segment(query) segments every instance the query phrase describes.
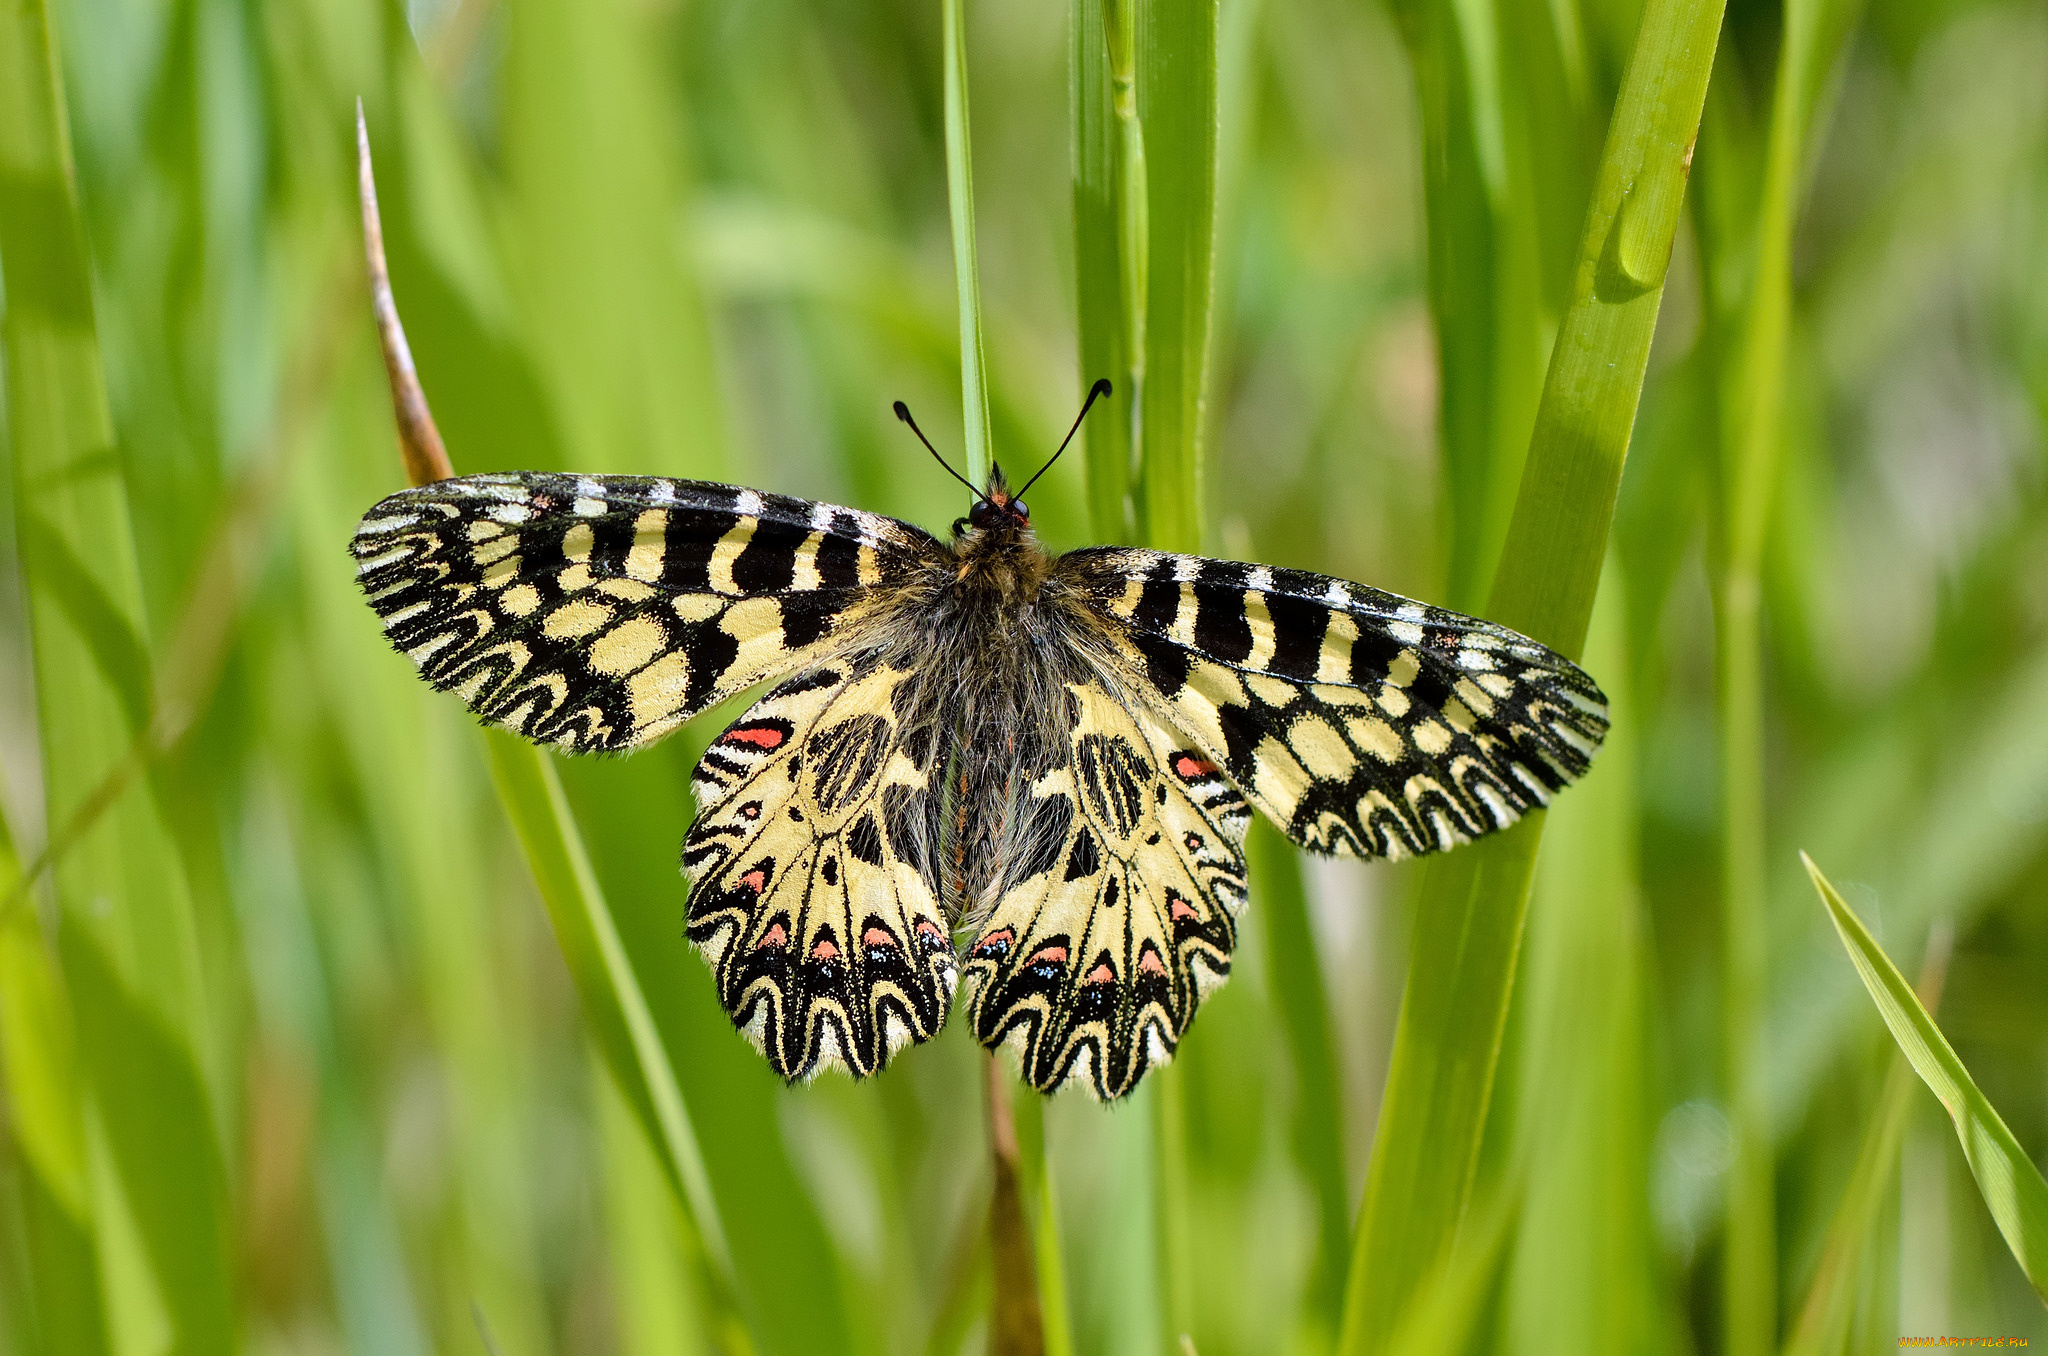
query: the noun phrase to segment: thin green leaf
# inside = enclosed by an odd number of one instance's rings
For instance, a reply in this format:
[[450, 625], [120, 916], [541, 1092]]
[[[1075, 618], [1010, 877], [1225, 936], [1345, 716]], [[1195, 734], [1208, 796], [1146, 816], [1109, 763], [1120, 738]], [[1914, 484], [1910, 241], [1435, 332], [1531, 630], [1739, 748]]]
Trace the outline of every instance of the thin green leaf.
[[1509, 82], [1550, 56], [1551, 46], [1528, 44], [1504, 61], [1502, 47], [1517, 34], [1503, 31], [1491, 5], [1447, 2], [1405, 3], [1396, 8], [1414, 68], [1423, 129], [1428, 278], [1442, 378], [1439, 396], [1444, 491], [1450, 502], [1446, 596], [1452, 607], [1477, 608], [1484, 600], [1505, 533], [1543, 379], [1543, 328], [1538, 312], [1543, 280], [1536, 188], [1527, 165], [1530, 141], [1570, 142], [1575, 128], [1524, 125], [1537, 110], [1522, 100], [1508, 117]]
[[[1902, 1054], [1894, 1054], [1853, 1167], [1821, 1247], [1820, 1259], [1795, 1325], [1783, 1348], [1784, 1356], [1830, 1356], [1848, 1350], [1856, 1301], [1865, 1283], [1873, 1231], [1882, 1202], [1897, 1180], [1899, 1158], [1911, 1106], [1912, 1068]], [[1942, 926], [1929, 942], [1915, 996], [1930, 1013], [1938, 1008], [1954, 932]]]
[[[33, 909], [19, 908], [0, 913], [0, 1083], [4, 1083], [8, 1117], [0, 1146], [11, 1191], [0, 1211], [8, 1236], [0, 1245], [0, 1254], [9, 1264], [0, 1293], [9, 1299], [6, 1329], [17, 1349], [88, 1353], [105, 1349], [94, 1265], [86, 1147], [72, 1018], [57, 961]], [[0, 822], [0, 881], [10, 886], [21, 870], [4, 822]], [[10, 1256], [18, 1246], [26, 1255]]]
[[1805, 853], [1800, 857], [1869, 995], [1906, 1058], [1948, 1112], [1985, 1204], [2036, 1294], [2048, 1304], [2048, 1183], [1978, 1087], [1910, 986], [1852, 910]]
[[[727, 1313], [737, 1304], [731, 1256], [702, 1158], [674, 1072], [591, 866], [554, 768], [536, 748], [500, 731], [489, 731], [485, 741], [499, 798], [518, 836], [606, 1061], [651, 1137], [709, 1261], [715, 1304]], [[357, 120], [359, 185], [372, 292], [406, 464], [416, 480], [441, 477], [452, 471], [413, 366], [390, 286], [365, 124], [359, 105]]]
[[1393, 1356], [1441, 1356], [1468, 1351], [1485, 1312], [1487, 1292], [1497, 1283], [1505, 1253], [1523, 1208], [1521, 1180], [1512, 1176], [1472, 1211], [1468, 1225], [1452, 1248], [1421, 1278], [1414, 1300], [1405, 1309], [1398, 1327], [1389, 1336], [1386, 1349]]
[[[1653, 0], [1645, 9], [1612, 121], [1581, 243], [1569, 307], [1557, 339], [1488, 615], [1569, 654], [1579, 653], [1591, 614], [1721, 18], [1720, 0]], [[1341, 1349], [1356, 1353], [1383, 1349], [1419, 1279], [1450, 1244], [1464, 1213], [1483, 1129], [1517, 957], [1541, 816], [1431, 865], [1426, 879], [1381, 1119], [1352, 1257]]]
[[964, 0], [941, 0], [945, 139], [949, 206], [960, 318], [961, 381], [965, 432], [966, 478], [978, 487], [985, 485], [993, 461], [984, 355], [982, 309], [975, 233], [965, 30], [962, 12]]
[[1307, 1321], [1325, 1343], [1333, 1339], [1342, 1315], [1344, 1277], [1350, 1238], [1349, 1184], [1346, 1176], [1342, 1078], [1333, 1041], [1330, 1008], [1310, 918], [1299, 853], [1271, 824], [1256, 820], [1247, 844], [1253, 879], [1258, 883], [1258, 906], [1266, 933], [1267, 986], [1280, 1015], [1294, 1069], [1295, 1105], [1290, 1143], [1296, 1162], [1314, 1198], [1317, 1215], [1316, 1243], [1308, 1281]]
[[[145, 721], [150, 680], [141, 575], [103, 377], [86, 240], [75, 185], [55, 35], [45, 5], [28, 2], [0, 12], [0, 272], [5, 278], [6, 401], [22, 572], [33, 650], [47, 823], [64, 825], [124, 758]], [[52, 873], [65, 942], [57, 954], [76, 1020], [76, 1077], [100, 1132], [85, 1138], [92, 1216], [90, 1246], [96, 1247], [106, 1331], [76, 1330], [85, 1342], [157, 1343], [176, 1351], [226, 1351], [236, 1346], [230, 1195], [216, 1107], [228, 1095], [210, 1082], [207, 1057], [222, 996], [209, 992], [200, 959], [201, 939], [184, 865], [157, 803], [135, 784], [84, 832]]]
[[1202, 448], [1216, 235], [1217, 0], [1184, 3], [1144, 0], [1136, 6], [1136, 105], [1143, 132], [1142, 162], [1124, 161], [1133, 178], [1141, 169], [1145, 188], [1143, 278], [1143, 366], [1134, 398], [1141, 403], [1138, 502], [1144, 543], [1158, 549], [1189, 552], [1201, 549]]
[[1104, 542], [1135, 541], [1132, 469], [1142, 365], [1144, 324], [1143, 129], [1137, 115], [1133, 48], [1127, 37], [1135, 0], [1073, 0], [1069, 10], [1070, 109], [1073, 143], [1073, 194], [1079, 383], [1084, 389], [1100, 376], [1113, 380], [1117, 394], [1081, 431], [1094, 539]]
[[656, 1128], [664, 1169], [676, 1187], [718, 1275], [731, 1282], [730, 1257], [703, 1160], [673, 1072], [591, 866], [552, 763], [539, 750], [508, 733], [492, 730], [485, 734], [493, 778], [555, 927], [556, 937], [585, 1002], [586, 1016], [625, 1096], [644, 1122]]
[[[1751, 270], [1742, 319], [1729, 352], [1720, 464], [1715, 643], [1721, 765], [1723, 964], [1723, 1048], [1736, 1149], [1728, 1186], [1728, 1233], [1723, 1252], [1723, 1303], [1729, 1350], [1737, 1356], [1761, 1356], [1775, 1345], [1777, 1283], [1774, 1159], [1759, 1044], [1769, 963], [1765, 924], [1766, 878], [1761, 577], [1766, 532], [1784, 453], [1784, 385], [1792, 323], [1791, 255], [1806, 161], [1813, 86], [1823, 35], [1840, 36], [1844, 25], [1826, 22], [1827, 11], [1853, 8], [1824, 0], [1789, 0], [1763, 161], [1763, 189], [1752, 236], [1737, 243], [1739, 257], [1716, 261], [1727, 271]], [[1740, 194], [1735, 166], [1722, 165], [1717, 176]]]
[[604, 1144], [605, 1208], [613, 1261], [613, 1300], [624, 1351], [692, 1356], [712, 1350], [703, 1333], [702, 1300], [689, 1282], [696, 1269], [690, 1253], [694, 1236], [677, 1212], [660, 1159], [650, 1150], [637, 1118], [619, 1094], [617, 1081], [606, 1075], [593, 1080]]
[[1665, 1325], [1676, 1307], [1661, 1291], [1647, 1184], [1653, 1179], [1647, 1031], [1653, 985], [1648, 918], [1639, 881], [1638, 704], [1626, 659], [1627, 577], [1610, 557], [1588, 639], [1587, 664], [1604, 678], [1612, 722], [1605, 746], [1585, 780], [1548, 815], [1509, 1037], [1520, 1042], [1513, 1065], [1504, 1069], [1496, 1118], [1512, 1124], [1511, 1157], [1523, 1180], [1521, 1212], [1503, 1305], [1504, 1350], [1550, 1348], [1593, 1356], [1668, 1349], [1674, 1336]]

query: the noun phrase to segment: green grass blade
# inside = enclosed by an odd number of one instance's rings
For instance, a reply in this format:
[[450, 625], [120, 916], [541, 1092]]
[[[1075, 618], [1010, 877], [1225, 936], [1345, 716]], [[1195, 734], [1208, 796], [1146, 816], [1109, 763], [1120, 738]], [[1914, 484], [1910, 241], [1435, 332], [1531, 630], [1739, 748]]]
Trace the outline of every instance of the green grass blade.
[[[1965, 929], [1996, 899], [2024, 878], [2039, 849], [2039, 836], [2013, 832], [2013, 822], [2039, 823], [2048, 803], [2048, 645], [2037, 645], [1996, 686], [1975, 698], [1968, 727], [1942, 733], [1941, 758], [1926, 785], [1901, 787], [1886, 812], [1869, 821], [1877, 834], [1896, 834], [1896, 868], [1883, 880], [1889, 926], [1915, 936], [1946, 916]], [[1853, 978], [1839, 973], [1830, 953], [1810, 948], [1780, 981], [1772, 1037], [1773, 1106], [1780, 1117], [1804, 1104], [1828, 1063], [1848, 1047], [1864, 1000]], [[1825, 794], [1848, 793], [1864, 770], [1855, 767], [1823, 783]], [[1871, 849], [1860, 835], [1827, 851], [1861, 856]]]
[[1763, 915], [1765, 893], [1763, 775], [1763, 634], [1761, 630], [1763, 543], [1780, 462], [1786, 359], [1792, 326], [1792, 236], [1804, 149], [1806, 77], [1820, 0], [1794, 0], [1786, 5], [1786, 23], [1763, 168], [1763, 194], [1755, 228], [1755, 275], [1733, 362], [1733, 406], [1724, 419], [1714, 642], [1720, 721], [1720, 814], [1722, 818], [1722, 1045], [1735, 1138], [1735, 1162], [1729, 1173], [1729, 1231], [1722, 1247], [1722, 1304], [1731, 1353], [1754, 1356], [1773, 1349], [1778, 1323], [1778, 1251], [1772, 1143], [1757, 1044], [1769, 967]]
[[1986, 1206], [2036, 1294], [2048, 1304], [2048, 1183], [1978, 1087], [1911, 987], [1818, 867], [1802, 853], [1802, 861], [1865, 987], [1904, 1055], [1950, 1116]]
[[[1077, 331], [1081, 387], [1107, 376], [1116, 391], [1082, 426], [1091, 526], [1098, 541], [1157, 544], [1149, 534], [1141, 450], [1147, 382], [1150, 225], [1149, 176], [1138, 48], [1143, 0], [1074, 0], [1069, 9], [1069, 58]], [[1155, 1103], [1177, 1092], [1165, 1086], [1178, 1076], [1171, 1067], [1152, 1073], [1114, 1125], [1098, 1126], [1087, 1151], [1063, 1156], [1065, 1136], [1048, 1134], [1048, 1206], [1058, 1205], [1054, 1181], [1079, 1208], [1050, 1210], [1067, 1225], [1065, 1254], [1071, 1259], [1073, 1338], [1081, 1351], [1150, 1349], [1160, 1344], [1160, 1319], [1170, 1336], [1187, 1307], [1169, 1297], [1172, 1266], [1168, 1258], [1182, 1232], [1175, 1208], [1162, 1200], [1178, 1188], [1162, 1175], [1162, 1164], [1185, 1156], [1163, 1142], [1171, 1117]], [[1074, 1183], [1095, 1177], [1093, 1158], [1112, 1154], [1120, 1168], [1094, 1191], [1074, 1192]], [[1106, 1255], [1099, 1255], [1095, 1240], [1106, 1226], [1124, 1236]], [[1142, 1135], [1133, 1122], [1141, 1115], [1147, 1121]]]
[[[1557, 339], [1488, 615], [1571, 655], [1580, 652], [1592, 609], [1721, 18], [1719, 0], [1654, 0], [1646, 6], [1608, 135], [1579, 253], [1569, 307]], [[1513, 977], [1541, 819], [1534, 817], [1517, 828], [1430, 865], [1380, 1122], [1352, 1258], [1341, 1350], [1381, 1350], [1418, 1280], [1451, 1243], [1463, 1215], [1482, 1132]]]
[[1428, 871], [1423, 884], [1405, 991], [1350, 1264], [1339, 1350], [1346, 1353], [1381, 1352], [1423, 1279], [1455, 1237], [1469, 1197], [1516, 960], [1538, 837], [1536, 824], [1524, 824], [1489, 842], [1465, 849]]
[[[565, 465], [614, 471], [719, 474], [725, 463], [725, 425], [709, 331], [695, 279], [674, 247], [674, 223], [692, 196], [682, 168], [689, 164], [660, 55], [664, 28], [650, 11], [578, 4], [571, 0], [539, 0], [504, 9], [502, 154], [508, 193], [503, 200], [515, 297], [537, 376], [550, 392]], [[453, 423], [447, 431], [454, 446], [497, 453]], [[449, 232], [453, 223], [423, 220], [422, 232]]]
[[1143, 368], [1140, 384], [1141, 457], [1138, 469], [1140, 518], [1145, 543], [1158, 549], [1191, 552], [1201, 549], [1201, 463], [1216, 235], [1217, 0], [1175, 4], [1151, 0], [1136, 7], [1136, 102], [1143, 133], [1145, 213]]
[[1646, 6], [1605, 145], [1577, 261], [1571, 299], [1553, 351], [1532, 441], [1490, 602], [1490, 616], [1568, 654], [1577, 654], [1584, 642], [1672, 248], [1722, 10], [1713, 0], [1654, 0]]
[[1428, 278], [1431, 312], [1437, 323], [1444, 492], [1449, 500], [1446, 596], [1451, 606], [1475, 610], [1483, 603], [1514, 503], [1515, 488], [1543, 380], [1543, 336], [1538, 314], [1542, 277], [1534, 185], [1528, 181], [1526, 143], [1537, 134], [1521, 126], [1535, 110], [1518, 103], [1512, 118], [1507, 111], [1510, 79], [1522, 65], [1539, 64], [1549, 49], [1529, 44], [1505, 55], [1504, 32], [1488, 5], [1468, 3], [1407, 3], [1397, 8], [1415, 72], [1423, 129]]
[[[1866, 1282], [1863, 1267], [1884, 1198], [1897, 1181], [1900, 1155], [1911, 1107], [1912, 1069], [1902, 1053], [1893, 1057], [1847, 1182], [1826, 1233], [1812, 1283], [1783, 1351], [1784, 1356], [1830, 1356], [1848, 1350], [1857, 1299]], [[1953, 933], [1943, 927], [1929, 945], [1916, 995], [1925, 1010], [1937, 1010]]]
[[[104, 387], [86, 242], [75, 185], [54, 32], [43, 4], [21, 4], [0, 13], [0, 271], [6, 281], [5, 376], [17, 531], [33, 647], [47, 823], [64, 824], [127, 752], [146, 718], [150, 680], [142, 587], [126, 491]], [[77, 1068], [85, 1102], [87, 1165], [107, 1333], [116, 1344], [156, 1342], [174, 1351], [227, 1351], [237, 1343], [227, 1170], [206, 1053], [223, 996], [206, 991], [199, 933], [184, 868], [163, 815], [146, 788], [136, 784], [80, 837], [52, 875], [63, 924], [60, 965], [77, 1021]]]
[[1314, 1198], [1317, 1221], [1315, 1251], [1308, 1280], [1306, 1324], [1324, 1345], [1333, 1340], [1342, 1316], [1344, 1278], [1350, 1238], [1350, 1190], [1346, 1175], [1343, 1084], [1334, 1043], [1329, 1002], [1310, 920], [1299, 852], [1271, 824], [1255, 819], [1247, 845], [1265, 937], [1268, 987], [1284, 1027], [1297, 1098], [1290, 1142], [1295, 1161]]
[[695, 1294], [691, 1231], [677, 1213], [662, 1163], [649, 1147], [636, 1116], [620, 1096], [617, 1081], [607, 1076], [592, 1080], [604, 1142], [605, 1206], [613, 1265], [613, 1300], [623, 1351], [638, 1356], [693, 1356], [713, 1350], [704, 1337], [701, 1298]]
[[[782, 1353], [850, 1349], [869, 1316], [838, 1278], [832, 1242], [820, 1213], [791, 1157], [780, 1127], [789, 1093], [738, 1033], [717, 1001], [715, 983], [678, 926], [687, 892], [676, 866], [675, 839], [691, 814], [688, 771], [719, 726], [716, 712], [695, 729], [625, 760], [553, 759], [599, 887], [690, 1114], [731, 1251], [751, 1337], [763, 1351]], [[812, 1303], [778, 1304], [779, 1286], [792, 1270], [810, 1278]], [[713, 1323], [722, 1332], [730, 1326], [730, 1316], [713, 1310]]]
[[[731, 1256], [701, 1153], [675, 1075], [553, 767], [540, 751], [504, 732], [489, 731], [486, 746], [500, 800], [523, 848], [602, 1052], [627, 1101], [639, 1115], [699, 1239], [709, 1264], [714, 1306], [727, 1315], [737, 1302]], [[392, 302], [365, 141], [360, 166], [375, 301], [400, 418], [401, 443], [408, 448], [441, 446], [412, 367], [389, 357], [405, 349], [404, 334]], [[423, 477], [448, 470], [444, 453], [435, 467], [427, 460], [407, 461]]]
[[557, 940], [584, 999], [586, 1017], [622, 1091], [659, 1148], [662, 1165], [675, 1186], [716, 1273], [728, 1286], [732, 1280], [730, 1255], [698, 1143], [672, 1069], [592, 868], [553, 765], [542, 752], [506, 732], [491, 730], [486, 735], [493, 779], [553, 921]]
[[1662, 1326], [1671, 1308], [1659, 1292], [1649, 1192], [1656, 1164], [1651, 1151], [1648, 1039], [1653, 981], [1648, 920], [1639, 879], [1638, 710], [1627, 662], [1627, 578], [1611, 557], [1588, 639], [1586, 664], [1603, 678], [1613, 720], [1605, 747], [1586, 779], [1548, 815], [1511, 1031], [1520, 1044], [1512, 1068], [1504, 1069], [1498, 1117], [1511, 1110], [1512, 1161], [1522, 1176], [1522, 1206], [1503, 1308], [1505, 1350], [1557, 1349], [1591, 1356], [1668, 1349], [1674, 1335]]
[[[1105, 40], [1116, 112], [1124, 134], [1117, 149], [1122, 195], [1119, 230], [1127, 340], [1139, 356], [1134, 403], [1139, 432], [1134, 501], [1139, 541], [1158, 549], [1192, 552], [1202, 549], [1202, 452], [1216, 246], [1218, 5], [1215, 0], [1177, 5], [1140, 0], [1105, 15]], [[1181, 1340], [1194, 1326], [1185, 1072], [1172, 1065], [1151, 1075], [1156, 1263], [1164, 1334], [1169, 1344]]]
[[960, 319], [961, 380], [964, 418], [966, 478], [978, 487], [985, 485], [992, 462], [990, 423], [984, 356], [982, 306], [975, 232], [965, 27], [962, 12], [964, 0], [941, 0], [945, 137], [948, 195]]
[[1723, 928], [1723, 1053], [1736, 1146], [1728, 1187], [1728, 1231], [1723, 1253], [1723, 1302], [1729, 1350], [1735, 1356], [1759, 1356], [1775, 1347], [1777, 1282], [1774, 1158], [1759, 1040], [1768, 979], [1762, 627], [1762, 574], [1765, 542], [1784, 444], [1784, 383], [1792, 324], [1792, 248], [1805, 167], [1814, 70], [1823, 35], [1843, 30], [1825, 15], [1852, 7], [1823, 0], [1789, 0], [1763, 163], [1763, 188], [1755, 224], [1747, 306], [1730, 360], [1720, 473], [1719, 561], [1715, 582], [1717, 695], [1720, 705]]
[[[6, 1330], [16, 1350], [91, 1353], [106, 1348], [93, 1255], [93, 1231], [86, 1163], [87, 1155], [72, 1017], [56, 959], [32, 907], [0, 912], [0, 1083], [4, 1088], [8, 1116], [0, 1137], [8, 1189], [0, 1208], [0, 1225], [9, 1236], [0, 1247], [9, 1264], [1, 1292], [7, 1300]], [[10, 891], [22, 868], [4, 822], [0, 822], [0, 879]]]
[[1405, 1308], [1399, 1325], [1389, 1336], [1386, 1347], [1391, 1356], [1432, 1356], [1469, 1351], [1485, 1314], [1488, 1291], [1494, 1286], [1522, 1208], [1520, 1181], [1511, 1177], [1473, 1209], [1470, 1221], [1456, 1243], [1421, 1279], [1413, 1302]]
[[1130, 8], [1130, 0], [1074, 0], [1069, 9], [1070, 91], [1077, 335], [1082, 389], [1101, 376], [1112, 380], [1117, 395], [1088, 419], [1081, 432], [1093, 536], [1104, 543], [1135, 540], [1131, 474], [1140, 385], [1136, 367], [1142, 360], [1143, 302], [1143, 237], [1134, 220], [1142, 212], [1143, 130], [1137, 118], [1132, 48], [1124, 36], [1129, 24], [1117, 11]]

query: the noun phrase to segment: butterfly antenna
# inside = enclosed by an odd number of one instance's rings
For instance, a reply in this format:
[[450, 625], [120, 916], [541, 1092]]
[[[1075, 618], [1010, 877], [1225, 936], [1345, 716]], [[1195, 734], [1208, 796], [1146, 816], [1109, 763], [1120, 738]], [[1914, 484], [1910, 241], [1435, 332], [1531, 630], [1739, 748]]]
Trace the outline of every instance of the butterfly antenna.
[[1097, 380], [1090, 389], [1087, 397], [1069, 432], [1051, 458], [1014, 494], [1019, 499], [1051, 466], [1067, 448], [1096, 399], [1112, 395], [1113, 387], [1107, 378]]
[[957, 480], [967, 487], [977, 500], [983, 497], [983, 492], [950, 466], [917, 426], [906, 404], [898, 399], [893, 406], [894, 412], [899, 419], [910, 427], [913, 432], [943, 468]]

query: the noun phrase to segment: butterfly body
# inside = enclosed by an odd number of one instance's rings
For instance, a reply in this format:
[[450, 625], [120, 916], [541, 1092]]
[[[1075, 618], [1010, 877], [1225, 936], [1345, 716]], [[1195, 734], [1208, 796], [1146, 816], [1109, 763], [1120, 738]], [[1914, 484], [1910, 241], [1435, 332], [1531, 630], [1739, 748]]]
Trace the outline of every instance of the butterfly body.
[[1559, 656], [1509, 630], [1323, 576], [1117, 547], [1046, 554], [999, 474], [949, 541], [882, 516], [704, 482], [530, 474], [454, 479], [393, 496], [367, 514], [353, 544], [360, 579], [392, 642], [486, 720], [572, 751], [635, 748], [757, 682], [776, 684], [710, 745], [692, 776], [699, 812], [683, 843], [689, 935], [711, 961], [723, 1007], [787, 1079], [837, 1064], [864, 1075], [940, 1028], [966, 976], [965, 1016], [979, 1042], [1015, 1049], [1025, 1078], [1045, 1091], [1072, 1084], [1113, 1099], [1173, 1053], [1204, 994], [1226, 975], [1247, 885], [1241, 844], [1254, 807], [1312, 850], [1392, 857], [1439, 850], [1510, 823], [1583, 771], [1607, 724], [1598, 687]]

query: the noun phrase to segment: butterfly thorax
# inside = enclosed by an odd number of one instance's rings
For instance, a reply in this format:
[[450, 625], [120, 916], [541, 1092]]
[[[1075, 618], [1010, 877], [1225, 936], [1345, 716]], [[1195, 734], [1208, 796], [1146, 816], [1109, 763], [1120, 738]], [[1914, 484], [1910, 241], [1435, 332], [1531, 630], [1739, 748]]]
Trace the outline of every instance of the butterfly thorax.
[[1070, 685], [1099, 677], [1099, 658], [1108, 652], [1100, 623], [1032, 531], [1027, 518], [1004, 496], [990, 513], [984, 500], [977, 525], [962, 524], [952, 541], [940, 544], [915, 582], [907, 581], [871, 614], [866, 664], [906, 671], [894, 703], [909, 743], [926, 751], [933, 792], [935, 891], [949, 924], [965, 926], [987, 911], [1019, 869], [1032, 858], [1033, 827], [1019, 816], [1028, 788], [1065, 759]]
[[983, 495], [968, 516], [955, 522], [953, 540], [947, 548], [953, 573], [952, 589], [959, 601], [971, 607], [985, 606], [1013, 612], [1033, 605], [1054, 564], [1031, 531], [1028, 506], [1011, 494], [999, 465], [994, 469]]
[[960, 602], [970, 608], [988, 607], [998, 611], [1014, 612], [1033, 606], [1052, 569], [1052, 561], [1027, 524], [1008, 519], [984, 529], [970, 529], [951, 544], [952, 590]]

